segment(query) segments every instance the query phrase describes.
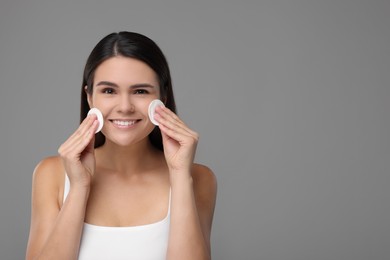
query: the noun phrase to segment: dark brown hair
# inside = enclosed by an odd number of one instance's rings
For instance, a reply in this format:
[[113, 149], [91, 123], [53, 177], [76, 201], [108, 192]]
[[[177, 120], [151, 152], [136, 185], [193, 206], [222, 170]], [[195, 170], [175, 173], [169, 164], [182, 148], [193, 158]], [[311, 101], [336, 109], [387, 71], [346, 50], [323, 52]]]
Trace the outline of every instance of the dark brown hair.
[[[166, 107], [176, 113], [176, 107], [173, 93], [171, 77], [169, 67], [166, 59], [161, 50], [154, 41], [147, 37], [138, 33], [122, 31], [124, 32], [112, 33], [104, 37], [93, 49], [87, 60], [83, 75], [83, 79], [81, 91], [81, 100], [80, 123], [85, 119], [90, 108], [87, 99], [87, 94], [84, 87], [87, 86], [87, 92], [91, 94], [93, 88], [95, 71], [102, 62], [110, 58], [118, 55], [137, 59], [144, 62], [154, 70], [158, 77], [160, 88], [160, 96]], [[159, 128], [155, 127], [149, 136], [152, 145], [161, 150], [163, 149], [161, 133]], [[105, 136], [100, 132], [96, 134], [95, 144], [95, 148], [102, 146], [105, 141]]]

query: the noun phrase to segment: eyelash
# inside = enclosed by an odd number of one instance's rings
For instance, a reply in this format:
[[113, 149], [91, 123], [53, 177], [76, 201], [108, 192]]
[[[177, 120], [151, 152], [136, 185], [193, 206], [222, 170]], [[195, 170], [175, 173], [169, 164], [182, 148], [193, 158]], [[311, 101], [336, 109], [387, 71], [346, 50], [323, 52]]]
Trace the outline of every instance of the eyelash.
[[146, 90], [144, 89], [138, 89], [133, 92], [136, 94], [142, 94], [140, 95], [144, 94], [146, 94], [150, 93]]
[[[142, 95], [149, 94], [148, 90], [144, 89], [136, 89], [135, 91], [134, 89], [134, 94]], [[115, 90], [112, 88], [106, 88], [102, 90], [102, 93], [111, 95], [115, 93]]]
[[113, 94], [114, 93], [114, 89], [110, 88], [106, 88], [102, 90], [102, 93], [107, 94]]

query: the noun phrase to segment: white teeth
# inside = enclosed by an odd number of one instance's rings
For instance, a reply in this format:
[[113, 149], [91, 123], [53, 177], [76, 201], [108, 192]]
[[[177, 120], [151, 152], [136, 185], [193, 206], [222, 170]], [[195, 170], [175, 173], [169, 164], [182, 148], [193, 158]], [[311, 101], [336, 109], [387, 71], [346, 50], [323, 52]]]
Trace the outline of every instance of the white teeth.
[[120, 126], [127, 126], [134, 125], [136, 121], [127, 121], [113, 120], [113, 123]]

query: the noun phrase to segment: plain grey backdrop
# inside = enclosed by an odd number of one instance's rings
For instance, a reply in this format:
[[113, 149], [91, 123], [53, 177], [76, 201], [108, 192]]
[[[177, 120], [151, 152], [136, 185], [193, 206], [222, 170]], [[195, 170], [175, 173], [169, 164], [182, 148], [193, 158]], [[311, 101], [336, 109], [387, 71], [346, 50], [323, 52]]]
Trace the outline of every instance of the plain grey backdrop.
[[110, 32], [125, 30], [140, 32], [154, 39], [164, 51], [171, 67], [179, 114], [201, 137], [196, 160], [211, 167], [218, 178], [219, 188], [212, 237], [213, 258], [219, 260], [262, 259], [269, 260], [390, 259], [390, 118], [390, 0], [331, 0], [185, 1], [176, 0], [162, 1], [56, 1], [2, 0], [0, 4], [0, 110], [1, 114], [0, 157], [0, 259], [23, 260], [29, 231], [31, 178], [35, 165], [46, 156], [55, 155], [60, 144], [77, 128], [82, 72], [87, 57], [97, 41]]

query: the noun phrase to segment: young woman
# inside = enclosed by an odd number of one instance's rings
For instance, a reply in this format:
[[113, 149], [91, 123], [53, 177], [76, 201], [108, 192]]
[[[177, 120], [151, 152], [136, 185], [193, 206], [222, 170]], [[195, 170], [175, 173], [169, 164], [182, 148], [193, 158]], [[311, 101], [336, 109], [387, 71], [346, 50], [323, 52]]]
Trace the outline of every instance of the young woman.
[[[199, 136], [176, 115], [170, 74], [167, 62], [159, 47], [150, 39], [137, 33], [121, 32], [107, 35], [96, 45], [89, 57], [85, 68], [81, 94], [81, 122], [79, 127], [59, 148], [59, 156], [49, 157], [41, 161], [36, 167], [33, 177], [31, 226], [26, 259], [94, 259], [181, 259], [210, 259], [210, 236], [216, 197], [216, 179], [210, 168], [193, 162]], [[148, 106], [153, 99], [161, 99], [166, 106], [157, 107], [154, 118], [160, 125], [153, 125], [148, 116]], [[86, 115], [93, 106], [101, 111], [104, 119], [104, 125], [100, 133], [95, 134], [99, 124], [96, 115]]]

